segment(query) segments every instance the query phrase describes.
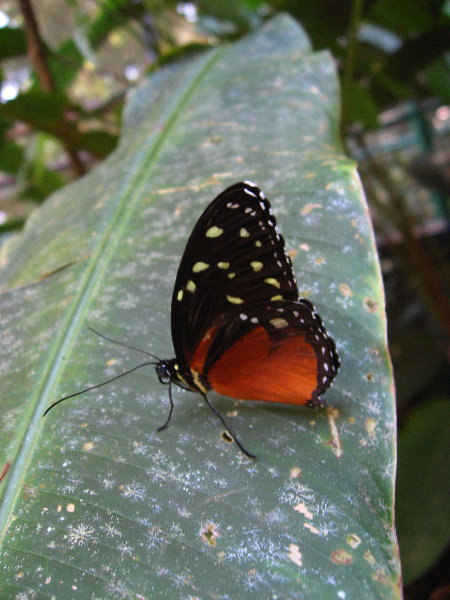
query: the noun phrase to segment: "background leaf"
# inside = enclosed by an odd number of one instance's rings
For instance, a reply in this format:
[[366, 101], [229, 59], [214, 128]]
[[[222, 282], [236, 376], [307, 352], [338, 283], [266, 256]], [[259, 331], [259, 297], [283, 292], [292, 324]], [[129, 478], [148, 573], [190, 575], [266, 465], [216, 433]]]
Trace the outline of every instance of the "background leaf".
[[84, 149], [99, 157], [104, 157], [115, 147], [116, 141], [115, 136], [105, 131], [92, 131], [84, 132], [78, 131], [77, 127], [63, 123], [62, 118], [64, 112], [77, 112], [79, 107], [71, 106], [65, 95], [58, 92], [47, 93], [35, 91], [22, 94], [15, 99], [0, 105], [0, 117], [8, 117], [26, 122], [58, 138], [62, 139], [74, 147]]
[[[449, 542], [449, 534], [447, 525], [450, 521], [449, 499], [450, 495], [450, 484], [443, 474], [449, 471], [449, 461], [448, 424], [450, 416], [450, 407], [447, 399], [436, 399], [434, 401], [413, 411], [399, 438], [399, 471], [397, 483], [397, 524], [402, 557], [405, 584], [412, 581], [425, 572], [445, 550]], [[414, 462], [409, 458], [415, 456]]]
[[27, 50], [25, 33], [22, 29], [16, 28], [2, 27], [0, 30], [0, 59], [10, 58], [20, 56], [26, 53]]
[[[1, 467], [9, 460], [11, 467], [0, 485], [3, 497], [0, 512], [2, 580], [0, 589], [4, 597], [33, 590], [37, 597], [79, 597], [188, 598], [299, 598], [399, 598], [399, 566], [393, 522], [393, 483], [395, 468], [395, 424], [392, 374], [386, 343], [383, 292], [368, 214], [355, 168], [341, 153], [338, 137], [339, 103], [334, 65], [328, 53], [312, 53], [306, 36], [291, 19], [281, 15], [242, 41], [160, 69], [135, 91], [126, 108], [123, 137], [116, 151], [88, 176], [54, 195], [28, 222], [24, 234], [8, 242], [2, 254], [2, 359], [6, 374], [2, 384]], [[101, 341], [85, 328], [87, 322], [112, 337], [170, 358], [172, 354], [169, 326], [170, 300], [178, 262], [191, 228], [207, 203], [225, 186], [246, 177], [255, 180], [269, 196], [293, 258], [301, 295], [313, 301], [338, 345], [342, 366], [323, 411], [241, 402], [210, 396], [258, 459], [251, 462], [222, 438], [220, 426], [199, 397], [176, 389], [174, 417], [166, 432], [154, 432], [167, 416], [167, 396], [154, 374], [143, 371], [63, 405], [42, 419], [42, 413], [53, 399], [104, 379], [143, 360], [139, 354]]]

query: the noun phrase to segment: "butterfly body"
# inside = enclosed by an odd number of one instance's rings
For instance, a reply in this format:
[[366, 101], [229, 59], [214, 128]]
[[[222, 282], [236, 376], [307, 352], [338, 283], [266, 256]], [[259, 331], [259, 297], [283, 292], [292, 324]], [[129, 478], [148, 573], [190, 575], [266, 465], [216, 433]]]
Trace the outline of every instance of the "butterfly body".
[[155, 369], [161, 382], [174, 384], [201, 394], [212, 408], [205, 395], [211, 390], [236, 399], [286, 403], [316, 407], [324, 405], [320, 396], [330, 385], [340, 365], [334, 342], [327, 332], [309, 300], [300, 299], [291, 262], [285, 251], [284, 239], [278, 230], [270, 204], [260, 189], [253, 182], [244, 181], [232, 185], [215, 198], [200, 217], [187, 243], [176, 278], [171, 307], [172, 336], [176, 358], [159, 362]]

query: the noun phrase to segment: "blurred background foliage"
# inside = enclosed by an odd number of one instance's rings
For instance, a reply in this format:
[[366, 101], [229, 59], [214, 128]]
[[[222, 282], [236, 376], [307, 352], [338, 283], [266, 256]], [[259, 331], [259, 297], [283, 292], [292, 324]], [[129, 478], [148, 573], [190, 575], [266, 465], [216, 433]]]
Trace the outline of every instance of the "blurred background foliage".
[[85, 173], [112, 151], [118, 142], [125, 93], [160, 64], [246, 34], [278, 11], [289, 12], [305, 28], [315, 49], [330, 49], [339, 67], [342, 90], [342, 142], [348, 154], [357, 160], [373, 219], [386, 289], [390, 351], [394, 365], [397, 392], [399, 427], [399, 453], [396, 512], [406, 600], [440, 599], [450, 595], [449, 561], [450, 515], [448, 428], [450, 408], [448, 366], [450, 321], [448, 296], [449, 270], [448, 200], [450, 188], [449, 140], [450, 124], [450, 0], [242, 0], [182, 2], [154, 0], [2, 0], [0, 7], [0, 242], [21, 229], [29, 213], [53, 191]]

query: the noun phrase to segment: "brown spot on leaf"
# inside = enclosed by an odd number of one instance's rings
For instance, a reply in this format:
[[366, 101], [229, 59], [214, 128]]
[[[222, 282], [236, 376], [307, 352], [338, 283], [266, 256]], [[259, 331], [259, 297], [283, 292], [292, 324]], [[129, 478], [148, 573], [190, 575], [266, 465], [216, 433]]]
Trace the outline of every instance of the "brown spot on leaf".
[[214, 547], [216, 544], [217, 539], [220, 534], [216, 524], [212, 522], [208, 522], [202, 526], [200, 530], [200, 536], [203, 542], [208, 544]]
[[338, 430], [337, 425], [337, 420], [339, 417], [339, 411], [331, 406], [327, 407], [327, 413], [329, 424], [331, 436], [329, 443], [331, 445], [333, 452], [337, 458], [341, 457], [343, 452], [341, 440]]
[[351, 564], [353, 562], [353, 558], [352, 554], [345, 549], [340, 549], [333, 552], [330, 557], [332, 561], [336, 564], [343, 565]]
[[305, 502], [299, 502], [294, 508], [294, 510], [302, 514], [307, 518], [311, 520], [313, 517], [313, 513], [308, 509], [304, 503]]
[[364, 306], [367, 311], [368, 312], [372, 314], [375, 313], [379, 310], [379, 305], [374, 299], [366, 297], [363, 302]]
[[347, 538], [347, 542], [351, 548], [357, 548], [361, 542], [361, 538], [356, 534], [355, 533], [351, 533]]
[[306, 215], [310, 213], [317, 208], [322, 208], [322, 205], [317, 203], [308, 203], [300, 211], [302, 215]]
[[10, 462], [11, 461], [7, 460], [4, 465], [4, 466], [0, 475], [0, 482], [3, 480], [10, 467]]
[[288, 558], [295, 564], [300, 567], [303, 565], [302, 559], [302, 555], [297, 544], [293, 543], [291, 543], [288, 548]]
[[312, 533], [315, 535], [321, 535], [321, 531], [311, 524], [307, 522], [304, 522], [303, 525], [306, 528]]
[[372, 579], [386, 586], [390, 583], [389, 579], [386, 573], [383, 568], [382, 570], [381, 568], [373, 573], [372, 574]]
[[231, 443], [234, 441], [232, 437], [227, 431], [223, 431], [221, 435], [222, 435], [222, 437], [227, 443]]
[[342, 295], [346, 297], [351, 297], [354, 295], [353, 294], [350, 287], [347, 283], [340, 283], [339, 285], [339, 289]]
[[300, 477], [302, 473], [302, 470], [298, 467], [293, 467], [290, 471], [290, 475], [289, 475], [291, 479]]
[[374, 437], [375, 434], [376, 422], [372, 417], [369, 417], [365, 420], [364, 425], [366, 430], [370, 437]]

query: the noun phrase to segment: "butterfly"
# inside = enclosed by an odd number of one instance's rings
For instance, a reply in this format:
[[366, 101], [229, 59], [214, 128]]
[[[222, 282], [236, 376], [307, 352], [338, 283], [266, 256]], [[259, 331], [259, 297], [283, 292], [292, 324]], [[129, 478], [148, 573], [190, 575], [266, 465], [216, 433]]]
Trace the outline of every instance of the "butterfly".
[[228, 187], [211, 202], [197, 222], [187, 243], [176, 277], [171, 306], [171, 327], [175, 359], [159, 361], [156, 371], [161, 381], [172, 383], [201, 394], [209, 406], [221, 420], [243, 451], [249, 455], [206, 397], [211, 389], [222, 395], [238, 399], [285, 403], [318, 407], [324, 405], [320, 397], [330, 385], [339, 368], [339, 360], [334, 341], [327, 333], [320, 318], [309, 301], [300, 298], [291, 261], [285, 250], [284, 240], [277, 227], [270, 203], [258, 186], [247, 180]]
[[[178, 269], [171, 304], [171, 329], [175, 358], [144, 363], [101, 384], [107, 383], [147, 364], [154, 364], [160, 382], [169, 385], [170, 408], [167, 420], [157, 431], [163, 430], [169, 423], [173, 412], [172, 384], [200, 394], [246, 456], [254, 458], [246, 449], [207, 396], [211, 390], [230, 398], [319, 407], [324, 405], [321, 396], [330, 386], [339, 368], [339, 359], [335, 344], [310, 301], [300, 298], [292, 265], [269, 202], [259, 187], [251, 181], [242, 181], [228, 187], [210, 203], [198, 220], [189, 238]], [[73, 396], [100, 386], [96, 385], [69, 396]], [[47, 411], [66, 397], [52, 404]]]

